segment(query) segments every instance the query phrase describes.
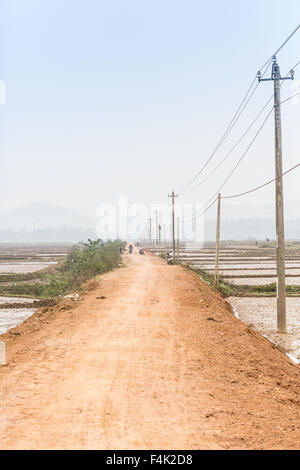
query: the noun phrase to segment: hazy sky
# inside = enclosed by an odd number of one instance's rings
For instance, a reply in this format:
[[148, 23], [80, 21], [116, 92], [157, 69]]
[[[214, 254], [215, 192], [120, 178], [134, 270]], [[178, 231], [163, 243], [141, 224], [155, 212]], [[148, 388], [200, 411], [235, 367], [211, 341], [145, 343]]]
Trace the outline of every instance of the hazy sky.
[[[105, 0], [0, 0], [0, 79], [6, 82], [7, 103], [0, 106], [0, 181], [1, 213], [23, 204], [34, 202], [48, 202], [90, 214], [103, 202], [115, 202], [119, 195], [126, 195], [134, 203], [168, 202], [167, 193], [190, 180], [206, 159], [224, 130], [256, 72], [300, 22], [300, 0], [217, 0]], [[273, 177], [274, 172], [273, 116], [234, 176], [224, 188], [224, 194], [248, 189]], [[282, 109], [284, 148], [284, 170], [300, 161], [299, 144], [300, 102], [289, 101]], [[218, 163], [271, 95], [273, 83], [268, 82], [260, 85], [249, 107], [227, 143], [216, 155], [207, 169], [207, 174]], [[207, 183], [185, 197], [184, 202], [205, 202], [218, 187], [240, 156], [255, 131], [255, 130]], [[283, 75], [300, 59], [300, 30], [278, 56]], [[236, 204], [256, 205], [273, 202], [274, 193], [273, 187], [235, 201]], [[289, 201], [300, 200], [300, 171], [285, 178], [285, 198]], [[300, 90], [300, 81], [293, 83], [289, 81], [282, 86], [283, 99]], [[296, 79], [300, 80], [300, 65], [296, 70]]]

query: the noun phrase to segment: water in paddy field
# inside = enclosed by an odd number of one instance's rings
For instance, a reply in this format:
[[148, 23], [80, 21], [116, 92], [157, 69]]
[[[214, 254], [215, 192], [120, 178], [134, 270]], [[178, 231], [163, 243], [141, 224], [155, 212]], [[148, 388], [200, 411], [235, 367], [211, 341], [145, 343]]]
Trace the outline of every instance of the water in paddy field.
[[[30, 308], [30, 304], [34, 302], [35, 299], [31, 299], [18, 297], [10, 297], [0, 296], [0, 334], [4, 333], [8, 330], [16, 326], [21, 323], [28, 318], [34, 313], [36, 309]], [[28, 303], [28, 308], [9, 308], [1, 309], [1, 304], [10, 304], [19, 303]]]
[[[259, 278], [261, 277], [245, 278], [227, 278], [226, 276], [226, 281], [236, 285], [266, 285], [277, 282], [277, 278], [275, 277]], [[300, 285], [300, 276], [298, 277], [289, 277], [287, 276], [285, 280], [287, 286], [295, 285], [298, 286]]]
[[[287, 334], [277, 334], [277, 316], [276, 297], [229, 297], [228, 300], [240, 320], [249, 325], [276, 344], [284, 348], [295, 362], [300, 361], [300, 297], [287, 297]], [[227, 281], [237, 285], [264, 285], [276, 282], [276, 258], [275, 249], [263, 249], [261, 247], [238, 245], [232, 242], [227, 246], [222, 244], [220, 254], [220, 275]], [[214, 260], [215, 251], [213, 246], [207, 246], [205, 250], [189, 247], [189, 251], [181, 250], [181, 259], [185, 263], [213, 274], [215, 265]], [[292, 246], [286, 248], [286, 284], [292, 286], [300, 286], [300, 247], [298, 243], [292, 243]]]
[[2, 334], [21, 323], [31, 316], [35, 311], [35, 309], [26, 308], [20, 309], [13, 309], [15, 308], [9, 309], [1, 309], [0, 307], [0, 334]]
[[19, 274], [32, 273], [46, 268], [52, 265], [56, 265], [58, 261], [50, 262], [30, 262], [26, 261], [28, 262], [8, 263], [0, 263], [0, 274], [13, 274], [11, 273]]
[[276, 298], [234, 297], [229, 297], [227, 300], [233, 307], [239, 319], [245, 323], [252, 326], [263, 335], [285, 349], [291, 355], [300, 362], [300, 298], [286, 298], [287, 310], [287, 334], [277, 334], [276, 329], [277, 317]]
[[20, 274], [31, 273], [42, 270], [63, 261], [66, 256], [73, 245], [59, 244], [10, 244], [0, 243], [0, 274]]
[[14, 303], [27, 303], [29, 304], [35, 301], [37, 299], [18, 297], [10, 297], [0, 296], [0, 306], [1, 304]]
[[[36, 272], [57, 264], [62, 261], [67, 255], [73, 244], [10, 244], [0, 243], [0, 277], [11, 274], [23, 274]], [[31, 299], [19, 297], [10, 297], [0, 296], [0, 334], [1, 334], [23, 322], [33, 314], [36, 310], [31, 304], [35, 299]], [[7, 308], [3, 308], [2, 304], [24, 304], [19, 308]], [[18, 281], [13, 282], [18, 284]]]

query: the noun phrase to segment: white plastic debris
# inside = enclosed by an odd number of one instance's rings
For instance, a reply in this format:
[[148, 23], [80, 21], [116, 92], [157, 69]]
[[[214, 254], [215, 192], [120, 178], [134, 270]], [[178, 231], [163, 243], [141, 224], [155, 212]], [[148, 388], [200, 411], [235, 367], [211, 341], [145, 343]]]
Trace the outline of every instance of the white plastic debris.
[[232, 305], [232, 307], [235, 318], [239, 319], [239, 315], [236, 308]]
[[300, 364], [300, 360], [297, 359], [294, 355], [290, 353], [286, 353], [287, 356], [296, 364]]
[[80, 300], [80, 295], [76, 293], [77, 294], [71, 294], [64, 296], [64, 299], [68, 299], [76, 301]]

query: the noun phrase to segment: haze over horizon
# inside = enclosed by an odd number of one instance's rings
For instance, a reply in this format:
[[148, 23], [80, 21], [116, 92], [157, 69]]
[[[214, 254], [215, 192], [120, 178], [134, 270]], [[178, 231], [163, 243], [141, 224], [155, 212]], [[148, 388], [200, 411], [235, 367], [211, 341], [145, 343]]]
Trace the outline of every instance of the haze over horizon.
[[[95, 217], [88, 217], [81, 213], [51, 204], [36, 203], [22, 206], [9, 212], [5, 215], [0, 215], [0, 243], [17, 242], [75, 242], [97, 237], [106, 239], [107, 235], [98, 231], [97, 226], [100, 220]], [[272, 205], [260, 206], [259, 210], [246, 206], [237, 208], [229, 205], [223, 209], [221, 236], [221, 240], [235, 240], [258, 239], [263, 240], [267, 238], [275, 239], [275, 223]], [[300, 202], [288, 203], [286, 209], [286, 240], [300, 239], [300, 217], [296, 215]], [[204, 229], [200, 229], [198, 241], [202, 240], [203, 235], [206, 241], [215, 239], [215, 212], [212, 211], [202, 220]], [[180, 240], [189, 242], [188, 224], [185, 224], [184, 229], [180, 223]], [[167, 227], [166, 231], [167, 237], [171, 235]], [[117, 233], [111, 238], [119, 238]], [[155, 231], [155, 217], [153, 221]]]
[[[101, 203], [116, 203], [119, 196], [126, 195], [131, 203], [169, 203], [168, 192], [190, 180], [205, 161], [228, 124], [256, 72], [299, 23], [300, 5], [297, 0], [291, 0], [287, 6], [278, 0], [212, 1], [201, 0], [140, 2], [136, 0], [111, 2], [70, 0], [46, 2], [35, 0], [0, 0], [0, 47], [1, 79], [6, 82], [7, 102], [0, 109], [1, 162], [0, 167], [0, 215], [25, 204], [39, 203], [57, 205], [92, 217]], [[274, 131], [272, 116], [234, 176], [224, 188], [224, 195], [249, 189], [274, 177]], [[283, 143], [283, 166], [285, 170], [298, 163], [298, 135], [300, 104], [296, 99], [282, 105]], [[249, 106], [225, 144], [205, 170], [204, 177], [219, 163], [272, 94], [272, 84], [267, 82], [260, 85]], [[255, 133], [254, 130], [211, 178], [199, 188], [182, 198], [182, 203], [203, 203], [208, 199], [232, 168]], [[230, 207], [256, 207], [274, 204], [274, 184], [262, 190], [230, 203]], [[283, 75], [299, 60], [299, 31], [277, 56]], [[285, 205], [300, 200], [300, 190], [297, 170], [284, 178]], [[282, 88], [282, 100], [296, 92], [300, 83], [300, 68], [295, 69], [296, 82], [286, 82]]]

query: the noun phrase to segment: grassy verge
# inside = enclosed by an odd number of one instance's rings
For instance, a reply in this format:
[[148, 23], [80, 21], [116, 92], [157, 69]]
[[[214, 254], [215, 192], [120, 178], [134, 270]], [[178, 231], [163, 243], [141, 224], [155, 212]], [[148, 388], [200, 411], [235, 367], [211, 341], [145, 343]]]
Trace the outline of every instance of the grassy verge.
[[[186, 268], [190, 270], [197, 274], [198, 277], [209, 285], [212, 290], [221, 292], [224, 297], [234, 296], [245, 297], [249, 296], [254, 297], [276, 297], [276, 283], [267, 284], [263, 285], [238, 285], [230, 283], [220, 277], [218, 287], [214, 286], [214, 281], [213, 276], [205, 271], [198, 269], [188, 267]], [[286, 291], [287, 295], [292, 296], [300, 296], [300, 286], [286, 286]]]
[[39, 271], [31, 273], [23, 273], [1, 274], [0, 276], [0, 285], [2, 284], [1, 283], [12, 282], [29, 281], [37, 279], [41, 279], [47, 275], [44, 272], [42, 273]]
[[[23, 274], [10, 275], [5, 276], [6, 282], [13, 281], [13, 284], [7, 285], [0, 284], [0, 295], [7, 296], [17, 296], [50, 299], [57, 297], [72, 291], [80, 289], [81, 284], [97, 275], [108, 271], [118, 266], [121, 261], [119, 249], [124, 244], [120, 241], [112, 241], [104, 242], [100, 240], [95, 241], [89, 240], [88, 243], [78, 246], [73, 247], [67, 256], [66, 261], [59, 266], [49, 274], [45, 273], [31, 273], [27, 276]], [[37, 282], [23, 282], [37, 278]], [[43, 283], [39, 282], [42, 278]]]

